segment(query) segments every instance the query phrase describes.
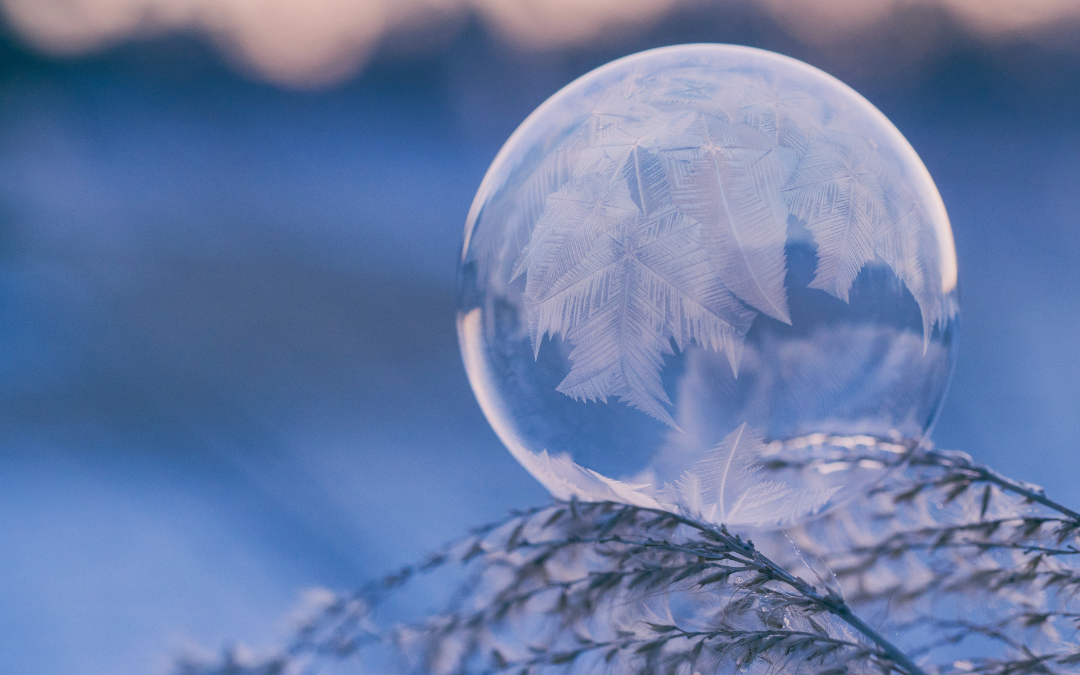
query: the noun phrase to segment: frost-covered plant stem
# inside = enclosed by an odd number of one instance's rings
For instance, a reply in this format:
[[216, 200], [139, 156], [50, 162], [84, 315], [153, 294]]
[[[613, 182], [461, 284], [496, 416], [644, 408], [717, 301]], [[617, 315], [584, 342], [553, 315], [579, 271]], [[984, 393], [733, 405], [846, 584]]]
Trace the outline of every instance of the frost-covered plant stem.
[[840, 619], [881, 649], [881, 655], [898, 666], [909, 675], [926, 675], [923, 670], [902, 651], [853, 612], [851, 608], [841, 596], [833, 590], [827, 588], [823, 594], [816, 587], [790, 572], [758, 551], [750, 540], [744, 540], [738, 535], [732, 535], [725, 526], [714, 527], [680, 515], [666, 514], [684, 525], [719, 538], [725, 544], [745, 556], [747, 562], [763, 574], [789, 586], [808, 601]]
[[[592, 675], [596, 672], [663, 675], [742, 671], [754, 675], [889, 675], [1080, 675], [1080, 518], [1033, 486], [1005, 477], [959, 453], [925, 450], [907, 455], [902, 466], [856, 500], [784, 532], [751, 531], [755, 542], [691, 516], [612, 503], [566, 502], [513, 515], [508, 520], [478, 530], [430, 558], [351, 594], [328, 595], [284, 649], [268, 659], [243, 659], [237, 651], [214, 663], [198, 658], [179, 665], [185, 675], [275, 675], [316, 672], [322, 665], [390, 657], [400, 664], [389, 671], [430, 675]], [[385, 596], [419, 574], [453, 575], [458, 592], [444, 610], [383, 629], [374, 610]], [[819, 581], [814, 585], [794, 573], [805, 566]]]
[[[946, 469], [946, 480], [965, 489], [972, 483], [981, 482], [992, 484], [1003, 490], [1016, 494], [1031, 502], [1040, 504], [1065, 516], [1080, 526], [1080, 514], [1049, 498], [1041, 487], [1034, 486], [1006, 477], [987, 466], [975, 463], [965, 453], [928, 450], [914, 458], [914, 464], [928, 464]], [[984, 492], [984, 502], [989, 499], [989, 492]]]
[[[864, 616], [884, 612], [891, 618], [894, 638], [910, 654], [933, 663], [937, 653], [937, 670], [986, 675], [1052, 675], [1075, 671], [1080, 662], [1080, 564], [1080, 521], [1077, 512], [1048, 497], [1041, 488], [1009, 478], [974, 462], [965, 453], [928, 450], [910, 456], [907, 466], [868, 493], [866, 498], [786, 533], [810, 558], [818, 558], [844, 586], [847, 600]], [[792, 563], [794, 558], [780, 554], [781, 562]], [[772, 543], [787, 544], [783, 537]]]

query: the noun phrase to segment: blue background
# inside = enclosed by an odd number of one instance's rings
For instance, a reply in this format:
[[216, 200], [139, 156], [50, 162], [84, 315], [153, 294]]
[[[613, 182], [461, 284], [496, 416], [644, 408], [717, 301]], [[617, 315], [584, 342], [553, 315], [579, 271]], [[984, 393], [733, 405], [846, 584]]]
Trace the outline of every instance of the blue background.
[[905, 44], [865, 42], [846, 51], [807, 48], [758, 16], [685, 10], [608, 47], [527, 53], [493, 40], [474, 24], [440, 47], [411, 55], [382, 54], [359, 76], [332, 88], [301, 93], [243, 79], [195, 37], [176, 36], [133, 42], [75, 60], [37, 56], [10, 36], [0, 39], [0, 673], [162, 673], [184, 645], [270, 644], [288, 630], [288, 613], [304, 587], [348, 589], [513, 508], [541, 504], [546, 494], [503, 450], [476, 406], [460, 365], [453, 325], [453, 277], [465, 215], [484, 171], [505, 138], [534, 107], [571, 79], [613, 58], [652, 46], [689, 41], [731, 41], [774, 49], [809, 61], [845, 80], [882, 109], [910, 140], [934, 176], [952, 219], [960, 263], [963, 328], [957, 372], [934, 438], [1016, 477], [1041, 484], [1067, 504], [1079, 506], [1080, 319], [1080, 56], [1034, 43], [985, 44], [949, 31], [936, 52], [909, 60]]

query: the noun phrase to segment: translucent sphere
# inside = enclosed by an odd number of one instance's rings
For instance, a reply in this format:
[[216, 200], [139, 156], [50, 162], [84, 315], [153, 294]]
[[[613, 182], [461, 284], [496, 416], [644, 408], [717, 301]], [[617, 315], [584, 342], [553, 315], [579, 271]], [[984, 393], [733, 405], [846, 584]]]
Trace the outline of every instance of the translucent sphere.
[[955, 251], [947, 215], [932, 179], [909, 143], [875, 107], [846, 85], [809, 65], [774, 53], [737, 46], [698, 44], [657, 49], [617, 60], [570, 83], [529, 116], [502, 148], [480, 186], [467, 221], [458, 290], [458, 329], [467, 374], [485, 414], [507, 448], [556, 498], [613, 501], [677, 511], [708, 522], [763, 527], [787, 525], [813, 515], [879, 479], [898, 456], [920, 445], [935, 420], [951, 373], [958, 316]]

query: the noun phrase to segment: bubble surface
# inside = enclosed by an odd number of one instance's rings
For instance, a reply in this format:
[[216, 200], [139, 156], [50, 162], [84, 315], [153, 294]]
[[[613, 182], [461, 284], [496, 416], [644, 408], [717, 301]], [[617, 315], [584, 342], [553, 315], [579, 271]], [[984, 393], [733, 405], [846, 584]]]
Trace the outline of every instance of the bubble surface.
[[932, 179], [911, 146], [879, 111], [845, 84], [805, 63], [766, 51], [727, 45], [686, 45], [643, 52], [608, 64], [572, 82], [537, 109], [508, 140], [485, 176], [468, 217], [458, 285], [458, 330], [467, 373], [484, 413], [507, 448], [557, 499], [610, 500], [675, 511], [714, 523], [763, 527], [788, 525], [819, 512], [882, 476], [896, 457], [921, 443], [935, 420], [951, 373], [958, 314], [955, 252], [948, 217]]

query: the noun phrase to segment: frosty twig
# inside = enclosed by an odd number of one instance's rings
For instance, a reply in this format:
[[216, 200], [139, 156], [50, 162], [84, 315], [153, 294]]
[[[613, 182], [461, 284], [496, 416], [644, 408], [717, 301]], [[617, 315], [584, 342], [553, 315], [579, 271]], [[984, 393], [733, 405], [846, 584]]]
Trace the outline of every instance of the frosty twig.
[[[583, 675], [597, 671], [657, 675], [688, 675], [732, 669], [756, 674], [798, 672], [817, 675], [901, 673], [905, 675], [1058, 675], [1079, 672], [1080, 523], [1064, 508], [1034, 488], [980, 468], [963, 455], [930, 451], [909, 456], [904, 466], [863, 497], [814, 521], [781, 533], [756, 532], [755, 543], [726, 529], [668, 512], [603, 503], [564, 503], [515, 515], [355, 593], [330, 597], [303, 625], [290, 645], [259, 660], [232, 651], [219, 661], [189, 659], [179, 670], [189, 675], [315, 672], [324, 664], [372, 660], [396, 671], [443, 675]], [[458, 592], [443, 611], [381, 629], [377, 618], [379, 602], [420, 575], [456, 571]], [[818, 586], [794, 573], [814, 562]]]

